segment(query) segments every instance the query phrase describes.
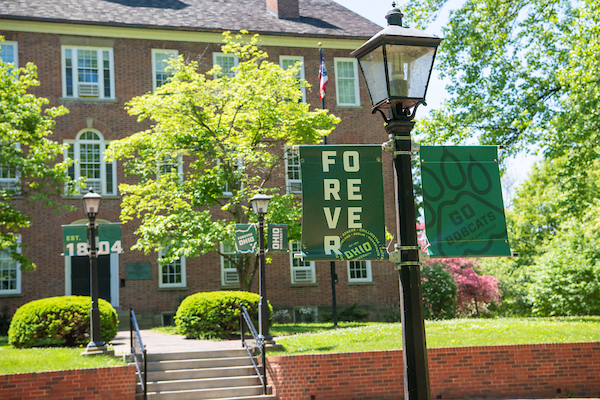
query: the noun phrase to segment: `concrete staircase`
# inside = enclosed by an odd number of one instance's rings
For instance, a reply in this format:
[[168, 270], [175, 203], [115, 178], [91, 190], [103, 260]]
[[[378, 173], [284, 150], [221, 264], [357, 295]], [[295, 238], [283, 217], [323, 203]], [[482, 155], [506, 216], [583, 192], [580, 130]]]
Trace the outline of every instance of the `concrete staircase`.
[[[182, 353], [170, 353], [148, 354], [147, 368], [148, 372], [147, 380], [148, 384], [147, 396], [149, 400], [197, 400], [201, 399], [240, 400], [256, 400], [277, 399], [273, 394], [263, 395], [261, 383], [245, 349], [234, 349], [186, 352]], [[136, 399], [143, 399], [141, 386], [138, 382]]]

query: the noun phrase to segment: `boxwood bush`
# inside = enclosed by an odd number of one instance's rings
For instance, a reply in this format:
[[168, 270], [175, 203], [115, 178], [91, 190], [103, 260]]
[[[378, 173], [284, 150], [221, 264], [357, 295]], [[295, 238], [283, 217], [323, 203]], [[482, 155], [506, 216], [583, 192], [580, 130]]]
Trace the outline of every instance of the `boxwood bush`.
[[[25, 304], [17, 309], [13, 317], [8, 331], [9, 343], [18, 348], [31, 347], [42, 344], [58, 344], [71, 347], [90, 342], [90, 310], [91, 298], [87, 296], [60, 296], [36, 300]], [[116, 335], [118, 328], [118, 318], [115, 309], [105, 300], [99, 298], [100, 322], [101, 339], [105, 342], [112, 340]]]
[[[189, 338], [201, 339], [206, 338], [223, 338], [240, 330], [240, 302], [245, 306], [258, 332], [258, 316], [259, 294], [242, 291], [215, 291], [213, 292], [201, 292], [189, 296], [182, 301], [175, 315], [175, 322], [178, 332]], [[269, 318], [272, 323], [273, 312], [272, 307], [269, 303]]]

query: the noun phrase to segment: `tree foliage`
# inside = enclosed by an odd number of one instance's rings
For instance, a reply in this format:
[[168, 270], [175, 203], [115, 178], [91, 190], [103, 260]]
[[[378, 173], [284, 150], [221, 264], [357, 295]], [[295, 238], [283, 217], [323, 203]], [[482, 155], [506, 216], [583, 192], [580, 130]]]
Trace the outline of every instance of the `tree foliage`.
[[[459, 143], [474, 138], [485, 144], [504, 145], [510, 155], [532, 145], [538, 145], [552, 158], [568, 154], [580, 165], [596, 158], [600, 150], [598, 138], [600, 74], [600, 3], [596, 0], [573, 2], [569, 0], [465, 0], [459, 8], [451, 11], [437, 59], [437, 67], [442, 77], [452, 82], [446, 87], [451, 97], [442, 108], [433, 112], [430, 119], [422, 121], [419, 128], [423, 141], [441, 143], [450, 141]], [[448, 0], [428, 0], [424, 2], [411, 1], [406, 11], [407, 17], [424, 27], [439, 15]]]
[[37, 97], [27, 91], [32, 87], [39, 86], [36, 66], [30, 62], [23, 68], [15, 68], [13, 64], [4, 62], [0, 58], [0, 177], [12, 180], [13, 184], [0, 186], [0, 248], [9, 253], [13, 259], [21, 263], [23, 269], [35, 268], [35, 264], [29, 259], [18, 251], [18, 234], [20, 229], [30, 227], [31, 219], [24, 208], [18, 208], [12, 200], [17, 196], [26, 200], [40, 202], [44, 205], [58, 205], [52, 197], [61, 193], [69, 179], [66, 173], [67, 162], [55, 163], [56, 158], [63, 152], [63, 147], [49, 138], [55, 126], [54, 118], [69, 112], [65, 107], [45, 107], [48, 103], [48, 99]]
[[424, 317], [427, 319], [449, 319], [455, 317], [457, 310], [457, 293], [458, 289], [453, 275], [444, 268], [445, 266], [443, 262], [429, 261], [424, 263], [421, 271], [423, 304], [424, 308]]
[[[302, 96], [300, 87], [308, 84], [295, 78], [299, 66], [286, 70], [267, 60], [268, 55], [257, 46], [258, 37], [246, 38], [225, 33], [222, 52], [236, 54], [240, 63], [231, 71], [224, 71], [217, 65], [205, 74], [198, 72], [198, 62], [185, 63], [182, 56], [170, 63], [172, 77], [154, 93], [134, 98], [128, 104], [129, 113], [152, 123], [151, 128], [112, 143], [108, 151], [108, 156], [123, 160], [126, 171], [140, 178], [137, 183], [119, 185], [123, 197], [121, 219], [126, 222], [138, 217], [142, 225], [136, 231], [138, 239], [133, 248], [148, 252], [166, 250], [165, 261], [173, 260], [181, 256], [191, 257], [215, 250], [236, 265], [242, 289], [248, 290], [258, 264], [248, 255], [232, 256], [221, 251], [219, 243], [233, 244], [235, 223], [245, 223], [256, 220], [247, 202], [261, 186], [272, 195], [267, 222], [287, 223], [291, 226], [290, 238], [294, 238], [300, 230], [295, 224], [301, 216], [296, 198], [281, 193], [281, 189], [266, 189], [268, 181], [273, 177], [275, 169], [284, 166], [283, 144], [317, 143], [332, 130], [339, 119], [320, 109], [311, 111], [309, 105], [299, 102]], [[178, 159], [183, 161], [182, 173], [172, 166]]]

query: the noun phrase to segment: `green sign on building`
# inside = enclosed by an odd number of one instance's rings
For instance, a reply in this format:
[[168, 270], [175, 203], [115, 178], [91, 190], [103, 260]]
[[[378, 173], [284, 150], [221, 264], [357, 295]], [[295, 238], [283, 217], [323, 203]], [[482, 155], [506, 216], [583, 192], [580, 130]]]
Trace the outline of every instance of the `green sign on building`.
[[497, 146], [421, 146], [420, 151], [426, 235], [429, 242], [428, 253], [433, 258], [461, 257], [511, 256], [508, 239], [500, 181]]
[[[86, 225], [63, 225], [63, 256], [88, 255], [88, 233]], [[105, 223], [97, 225], [98, 238], [97, 242], [98, 250], [98, 255], [123, 252], [122, 245], [121, 223]]]
[[327, 145], [325, 146], [299, 146], [302, 178], [302, 198], [303, 204], [302, 227], [302, 256], [304, 260], [375, 260], [387, 258], [385, 246], [385, 232], [382, 163], [382, 150], [380, 145]]

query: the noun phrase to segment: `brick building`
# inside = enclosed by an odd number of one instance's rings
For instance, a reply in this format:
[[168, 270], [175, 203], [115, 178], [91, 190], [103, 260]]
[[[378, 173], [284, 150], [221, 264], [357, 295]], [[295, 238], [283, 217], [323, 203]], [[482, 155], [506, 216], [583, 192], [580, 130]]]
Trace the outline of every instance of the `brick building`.
[[[380, 117], [372, 115], [368, 93], [351, 52], [380, 30], [378, 26], [330, 0], [172, 0], [22, 0], [17, 2], [0, 2], [0, 35], [4, 36], [0, 57], [21, 67], [30, 61], [37, 65], [41, 85], [32, 91], [38, 96], [49, 98], [51, 106], [65, 105], [71, 113], [58, 118], [53, 140], [72, 145], [65, 155], [78, 161], [70, 173], [76, 178], [92, 167], [99, 178], [87, 180], [103, 197], [99, 222], [119, 222], [120, 206], [118, 184], [128, 181], [119, 162], [91, 161], [90, 153], [103, 151], [110, 142], [145, 128], [124, 110], [124, 104], [133, 97], [152, 91], [164, 80], [164, 58], [179, 54], [198, 62], [204, 73], [216, 63], [225, 66], [235, 62], [233, 56], [220, 53], [223, 31], [244, 29], [261, 35], [261, 46], [273, 61], [285, 66], [302, 61], [301, 75], [314, 87], [305, 93], [305, 102], [321, 107], [318, 91], [319, 41], [322, 45], [329, 74], [326, 108], [343, 120], [328, 138], [328, 144], [363, 143], [379, 144], [387, 140]], [[122, 311], [131, 307], [150, 318], [148, 322], [157, 325], [170, 318], [183, 298], [193, 293], [237, 288], [236, 277], [228, 273], [226, 264], [216, 252], [179, 262], [175, 283], [163, 284], [157, 254], [149, 255], [128, 249], [135, 243], [134, 222], [122, 226], [124, 253], [103, 256], [99, 259], [101, 295]], [[87, 222], [80, 197], [63, 197], [58, 201], [77, 207], [76, 211], [56, 213], [46, 207], [27, 208], [26, 213], [34, 218], [31, 228], [22, 231], [21, 241], [29, 245], [24, 251], [38, 266], [34, 272], [20, 271], [16, 263], [2, 255], [0, 274], [0, 307], [7, 304], [12, 312], [23, 303], [39, 298], [83, 293], [88, 281], [86, 256], [62, 257], [62, 226]], [[277, 253], [267, 268], [267, 292], [270, 302], [278, 309], [286, 308], [297, 315], [300, 308], [319, 308], [321, 313], [331, 308], [332, 294], [329, 262], [302, 263], [286, 253]], [[373, 320], [398, 304], [398, 276], [391, 262], [338, 262], [337, 304], [339, 308], [356, 303], [369, 310]], [[395, 232], [391, 159], [384, 167], [387, 231]], [[286, 171], [281, 170], [274, 184], [291, 191], [298, 187], [293, 180], [294, 162], [288, 162]], [[128, 266], [148, 265], [149, 275], [128, 276]]]

